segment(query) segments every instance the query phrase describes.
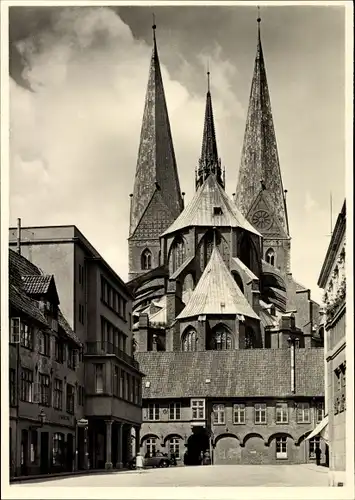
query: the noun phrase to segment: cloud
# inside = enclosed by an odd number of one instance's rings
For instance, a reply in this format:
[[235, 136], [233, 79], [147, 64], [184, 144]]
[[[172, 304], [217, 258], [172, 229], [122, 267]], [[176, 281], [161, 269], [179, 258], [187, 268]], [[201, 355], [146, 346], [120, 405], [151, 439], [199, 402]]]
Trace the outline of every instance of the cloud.
[[[111, 8], [55, 8], [47, 16], [46, 21], [34, 26], [33, 32], [18, 37], [15, 43], [18, 52], [25, 63], [21, 75], [33, 92], [28, 91], [12, 79], [10, 89], [11, 160], [10, 177], [10, 215], [12, 224], [20, 216], [24, 225], [75, 224], [123, 278], [127, 278], [127, 244], [129, 213], [129, 195], [132, 191], [151, 52], [151, 46], [134, 38], [130, 29]], [[190, 196], [193, 190], [193, 178], [201, 147], [205, 96], [191, 92], [186, 86], [171, 78], [163, 64], [162, 70], [180, 176], [182, 189]], [[221, 119], [219, 130], [220, 144], [223, 149], [224, 127], [228, 127], [228, 114], [231, 106], [237, 109], [241, 106], [231, 90], [230, 81], [235, 70], [219, 49], [212, 56], [216, 73], [214, 93], [214, 107], [217, 124]], [[196, 55], [203, 72], [203, 56]]]

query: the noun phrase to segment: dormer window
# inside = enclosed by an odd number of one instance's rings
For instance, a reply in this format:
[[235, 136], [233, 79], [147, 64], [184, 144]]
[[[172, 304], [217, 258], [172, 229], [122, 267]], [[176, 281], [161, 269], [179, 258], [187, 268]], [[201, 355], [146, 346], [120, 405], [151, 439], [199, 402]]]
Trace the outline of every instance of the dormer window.
[[213, 215], [217, 216], [218, 215], [222, 215], [223, 213], [222, 208], [219, 206], [214, 206], [213, 209]]

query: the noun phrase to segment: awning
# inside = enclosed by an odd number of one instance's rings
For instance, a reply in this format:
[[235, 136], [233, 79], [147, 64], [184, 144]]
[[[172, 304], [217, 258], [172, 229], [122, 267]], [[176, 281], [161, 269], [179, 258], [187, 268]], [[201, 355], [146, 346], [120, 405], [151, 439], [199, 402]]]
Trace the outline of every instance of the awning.
[[315, 428], [306, 438], [306, 440], [312, 439], [314, 437], [319, 435], [327, 444], [329, 443], [328, 426], [328, 416], [325, 416], [324, 418]]

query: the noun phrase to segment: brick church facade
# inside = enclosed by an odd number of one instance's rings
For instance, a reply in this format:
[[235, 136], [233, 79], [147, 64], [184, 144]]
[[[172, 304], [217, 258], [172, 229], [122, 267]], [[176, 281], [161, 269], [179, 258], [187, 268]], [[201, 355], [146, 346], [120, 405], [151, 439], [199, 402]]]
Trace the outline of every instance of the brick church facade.
[[190, 202], [184, 204], [180, 186], [153, 25], [153, 47], [131, 207], [129, 242], [129, 287], [134, 296], [133, 317], [136, 357], [145, 376], [143, 383], [143, 423], [141, 431], [141, 449], [144, 454], [160, 451], [192, 465], [201, 463], [202, 457], [215, 463], [303, 463], [314, 459], [314, 450], [320, 438], [305, 439], [324, 415], [324, 385], [323, 340], [318, 333], [319, 307], [311, 298], [309, 289], [297, 282], [291, 273], [290, 254], [291, 247], [285, 193], [283, 188], [258, 21], [257, 50], [239, 174], [235, 197], [230, 198], [225, 191], [225, 177], [218, 154], [211, 93], [208, 82], [201, 154], [195, 174], [196, 191]]

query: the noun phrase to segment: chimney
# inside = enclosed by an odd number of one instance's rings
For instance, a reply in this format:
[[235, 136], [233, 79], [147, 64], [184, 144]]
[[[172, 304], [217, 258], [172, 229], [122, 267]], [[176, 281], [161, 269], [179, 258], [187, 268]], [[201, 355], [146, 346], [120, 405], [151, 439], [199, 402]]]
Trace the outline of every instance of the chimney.
[[18, 218], [17, 221], [17, 252], [20, 256], [21, 254], [21, 218]]

